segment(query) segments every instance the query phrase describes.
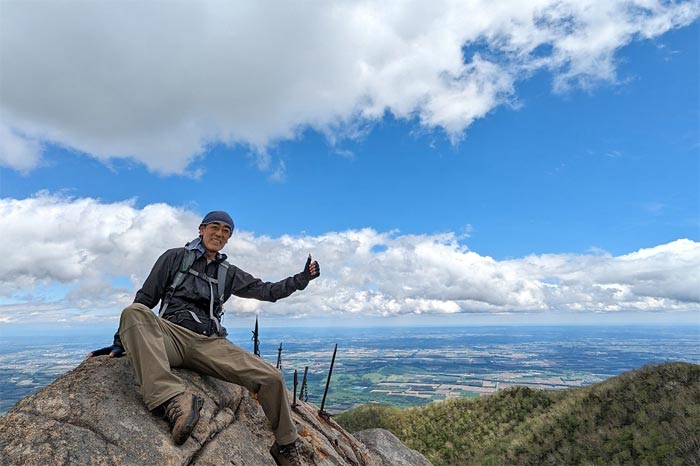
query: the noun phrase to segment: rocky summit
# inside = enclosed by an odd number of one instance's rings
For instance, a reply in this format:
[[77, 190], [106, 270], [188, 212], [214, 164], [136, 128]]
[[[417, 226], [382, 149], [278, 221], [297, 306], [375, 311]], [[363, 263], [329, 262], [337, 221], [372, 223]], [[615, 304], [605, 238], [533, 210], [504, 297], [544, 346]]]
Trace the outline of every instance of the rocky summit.
[[[172, 442], [167, 423], [146, 410], [127, 358], [98, 357], [89, 359], [60, 377], [50, 385], [17, 403], [12, 409], [0, 418], [0, 464], [29, 466], [64, 465], [148, 465], [275, 466], [268, 450], [274, 440], [264, 413], [254, 397], [242, 387], [186, 370], [175, 370], [193, 392], [204, 399], [200, 420], [189, 439], [179, 447]], [[429, 464], [419, 453], [409, 449], [388, 433], [372, 432], [356, 437], [346, 431], [330, 418], [320, 417], [316, 405], [300, 402], [292, 412], [300, 435], [300, 452], [307, 465], [332, 465], [393, 466]], [[359, 438], [373, 439], [363, 443]], [[392, 440], [376, 441], [377, 438]]]

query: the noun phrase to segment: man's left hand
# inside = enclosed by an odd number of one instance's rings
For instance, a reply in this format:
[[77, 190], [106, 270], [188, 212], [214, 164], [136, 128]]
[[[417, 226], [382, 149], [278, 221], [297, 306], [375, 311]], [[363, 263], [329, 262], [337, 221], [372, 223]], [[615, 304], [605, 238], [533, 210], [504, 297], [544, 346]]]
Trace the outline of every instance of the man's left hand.
[[320, 274], [320, 266], [317, 261], [312, 261], [312, 256], [309, 254], [305, 265], [304, 272], [310, 280], [317, 278]]

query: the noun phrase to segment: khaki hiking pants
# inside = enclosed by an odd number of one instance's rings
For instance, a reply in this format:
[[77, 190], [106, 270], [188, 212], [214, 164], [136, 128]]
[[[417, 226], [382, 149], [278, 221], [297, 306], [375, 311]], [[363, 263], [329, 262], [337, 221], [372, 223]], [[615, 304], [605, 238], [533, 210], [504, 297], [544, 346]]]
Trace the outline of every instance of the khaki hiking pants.
[[180, 378], [171, 372], [170, 368], [185, 368], [245, 387], [255, 393], [269, 421], [278, 444], [285, 445], [297, 440], [297, 432], [293, 421], [285, 383], [281, 372], [260, 358], [238, 347], [225, 338], [200, 335], [157, 316], [145, 305], [134, 303], [124, 309], [121, 315], [119, 333], [127, 355], [134, 369], [136, 378], [140, 386], [147, 409], [153, 410], [171, 398], [185, 392], [185, 386]]

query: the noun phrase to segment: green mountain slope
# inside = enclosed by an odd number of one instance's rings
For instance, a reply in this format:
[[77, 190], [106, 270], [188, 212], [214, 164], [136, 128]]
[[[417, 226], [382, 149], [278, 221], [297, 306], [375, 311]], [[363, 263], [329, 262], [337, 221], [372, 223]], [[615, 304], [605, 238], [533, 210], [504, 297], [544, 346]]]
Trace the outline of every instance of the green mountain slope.
[[668, 363], [647, 366], [589, 387], [559, 391], [545, 391], [519, 387], [503, 390], [483, 399], [464, 398], [431, 403], [422, 407], [402, 409], [376, 404], [365, 405], [338, 415], [334, 418], [349, 431], [378, 427], [390, 429], [407, 445], [421, 452], [435, 465], [654, 465], [700, 466], [700, 366], [687, 363]]

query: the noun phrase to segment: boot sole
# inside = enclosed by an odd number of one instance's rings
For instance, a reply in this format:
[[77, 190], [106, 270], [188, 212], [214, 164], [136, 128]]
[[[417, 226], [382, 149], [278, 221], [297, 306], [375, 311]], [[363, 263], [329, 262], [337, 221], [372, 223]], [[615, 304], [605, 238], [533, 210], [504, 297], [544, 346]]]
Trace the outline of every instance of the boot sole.
[[193, 408], [188, 417], [183, 428], [177, 436], [173, 436], [173, 440], [176, 445], [180, 445], [184, 443], [190, 435], [192, 431], [198, 422], [199, 418], [199, 413], [203, 405], [203, 400], [198, 397], [193, 395], [192, 406]]

